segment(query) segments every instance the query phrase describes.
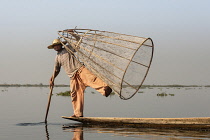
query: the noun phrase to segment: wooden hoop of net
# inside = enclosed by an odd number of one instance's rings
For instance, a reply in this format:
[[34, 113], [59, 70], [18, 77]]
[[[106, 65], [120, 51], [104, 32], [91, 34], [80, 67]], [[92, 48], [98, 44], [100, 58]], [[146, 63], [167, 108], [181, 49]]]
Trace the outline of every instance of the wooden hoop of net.
[[[129, 35], [111, 32], [88, 29], [71, 29], [75, 32], [73, 33], [68, 32], [68, 30], [58, 31], [58, 35], [65, 40], [70, 44], [75, 44], [71, 46], [73, 46], [76, 51], [75, 56], [79, 61], [84, 63], [85, 66], [98, 77], [102, 79], [106, 83], [113, 89], [115, 93], [119, 94], [120, 98], [126, 100], [132, 98], [136, 94], [143, 83], [146, 77], [150, 67], [152, 61], [154, 48], [153, 42], [151, 38], [147, 38]], [[80, 37], [79, 41], [72, 36], [74, 34]], [[73, 52], [64, 45], [68, 52], [72, 53]]]

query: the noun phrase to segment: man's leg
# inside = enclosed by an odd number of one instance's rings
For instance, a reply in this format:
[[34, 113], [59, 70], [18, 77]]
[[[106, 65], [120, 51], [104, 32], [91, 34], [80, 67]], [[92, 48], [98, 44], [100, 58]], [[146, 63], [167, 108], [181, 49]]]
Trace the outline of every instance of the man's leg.
[[107, 97], [109, 96], [112, 91], [112, 89], [105, 83], [99, 78], [97, 77], [91, 72], [86, 68], [83, 68], [80, 74], [79, 74], [83, 82], [86, 86], [89, 86], [95, 89], [103, 95]]
[[74, 76], [75, 77], [71, 79], [70, 84], [71, 94], [72, 104], [74, 112], [74, 114], [75, 116], [73, 117], [78, 117], [83, 116], [84, 102], [84, 93], [85, 87], [83, 83], [79, 80], [79, 76], [77, 74]]

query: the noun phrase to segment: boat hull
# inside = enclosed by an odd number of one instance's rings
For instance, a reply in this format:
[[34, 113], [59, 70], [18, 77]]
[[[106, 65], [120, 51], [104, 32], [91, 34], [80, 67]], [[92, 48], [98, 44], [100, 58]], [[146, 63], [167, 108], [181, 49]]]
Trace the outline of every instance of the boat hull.
[[114, 126], [119, 127], [117, 126], [130, 127], [150, 128], [174, 128], [178, 129], [199, 130], [210, 130], [210, 117], [190, 118], [125, 118], [105, 117], [68, 117], [62, 116], [62, 118], [74, 121], [80, 122], [85, 124], [104, 125]]

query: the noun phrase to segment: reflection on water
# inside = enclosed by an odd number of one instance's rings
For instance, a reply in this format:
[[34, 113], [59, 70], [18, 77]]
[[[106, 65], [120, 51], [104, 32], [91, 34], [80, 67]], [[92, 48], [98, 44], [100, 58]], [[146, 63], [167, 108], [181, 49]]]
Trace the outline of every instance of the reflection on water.
[[44, 122], [40, 122], [36, 123], [21, 123], [15, 124], [18, 126], [30, 126], [43, 125], [46, 123]]
[[84, 133], [86, 133], [86, 137], [89, 134], [99, 134], [104, 136], [102, 136], [105, 140], [106, 138], [104, 137], [111, 137], [111, 139], [116, 137], [121, 139], [125, 138], [126, 139], [137, 138], [141, 140], [149, 139], [168, 140], [172, 140], [170, 139], [177, 140], [188, 139], [192, 140], [201, 139], [210, 139], [210, 132], [208, 131], [190, 131], [174, 129], [160, 129], [142, 128], [122, 127], [109, 127], [101, 125], [94, 125], [78, 123], [67, 124], [63, 125], [62, 124], [50, 123], [40, 122], [38, 123], [20, 123], [16, 125], [19, 126], [29, 127], [36, 126], [44, 126], [45, 128], [45, 134], [46, 140], [50, 140], [50, 134], [54, 134], [52, 133], [54, 132], [50, 133], [48, 127], [57, 126], [64, 130], [62, 131], [65, 132], [72, 133], [72, 134], [71, 136], [70, 134], [68, 139], [77, 140], [84, 140], [85, 138]]
[[46, 135], [47, 140], [49, 140], [50, 139], [48, 129], [48, 125], [49, 124], [45, 123], [45, 127]]
[[155, 129], [135, 128], [115, 127], [105, 127], [98, 125], [93, 125], [73, 124], [69, 124], [68, 126], [64, 126], [63, 129], [65, 132], [69, 132], [74, 133], [73, 136], [72, 140], [83, 140], [83, 133], [94, 133], [109, 134], [112, 136], [120, 136], [132, 138], [145, 139], [172, 139], [176, 140], [187, 139], [201, 139], [201, 138], [205, 139], [209, 139], [210, 137], [210, 132], [192, 131], [175, 130], [159, 129]]
[[74, 128], [72, 132], [74, 133], [73, 136], [72, 140], [83, 140], [83, 128], [81, 127], [77, 127], [79, 128]]

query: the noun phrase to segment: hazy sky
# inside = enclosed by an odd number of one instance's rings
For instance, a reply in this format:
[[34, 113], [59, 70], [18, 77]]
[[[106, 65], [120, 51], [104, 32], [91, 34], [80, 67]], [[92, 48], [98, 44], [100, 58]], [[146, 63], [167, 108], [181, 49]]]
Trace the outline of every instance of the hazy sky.
[[[47, 46], [51, 44], [53, 39], [58, 38], [57, 31], [77, 26], [79, 28], [89, 28], [116, 32], [144, 37], [151, 37], [155, 45], [154, 58], [147, 78], [144, 84], [193, 84], [206, 85], [210, 84], [210, 9], [210, 0], [59, 0], [1, 0], [0, 9], [0, 35], [1, 39], [0, 64], [0, 84], [6, 83], [13, 84], [17, 83], [24, 84], [40, 84], [38, 83], [48, 84], [49, 79], [53, 71], [54, 60], [56, 52], [52, 50], [48, 50]], [[56, 80], [56, 84], [69, 84], [69, 79], [62, 70], [60, 75]]]

